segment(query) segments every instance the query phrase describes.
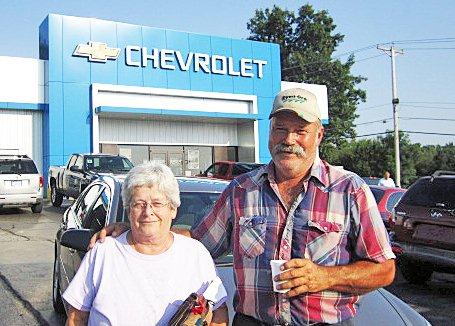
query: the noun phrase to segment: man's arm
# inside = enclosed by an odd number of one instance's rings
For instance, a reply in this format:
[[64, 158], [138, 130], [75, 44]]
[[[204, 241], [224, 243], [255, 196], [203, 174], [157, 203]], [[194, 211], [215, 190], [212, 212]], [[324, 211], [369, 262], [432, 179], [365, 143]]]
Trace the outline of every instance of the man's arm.
[[89, 315], [89, 311], [82, 311], [75, 308], [69, 305], [69, 309], [66, 322], [66, 326], [84, 326], [88, 324]]
[[309, 292], [317, 292], [327, 290], [357, 294], [363, 294], [392, 283], [395, 275], [395, 261], [390, 259], [380, 263], [363, 260], [351, 264], [340, 266], [320, 266], [307, 259], [292, 259], [283, 265], [284, 272], [275, 277], [277, 281], [287, 281], [277, 286], [281, 289], [291, 289], [287, 294], [288, 298]]

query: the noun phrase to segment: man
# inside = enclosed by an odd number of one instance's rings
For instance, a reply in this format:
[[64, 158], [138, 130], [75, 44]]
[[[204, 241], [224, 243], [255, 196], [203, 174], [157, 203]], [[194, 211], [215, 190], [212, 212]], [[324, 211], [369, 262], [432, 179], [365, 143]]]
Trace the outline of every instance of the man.
[[[359, 295], [389, 284], [393, 281], [395, 270], [394, 257], [373, 196], [368, 187], [356, 174], [333, 167], [318, 158], [318, 147], [323, 137], [323, 129], [315, 95], [303, 89], [290, 89], [281, 92], [276, 96], [270, 118], [269, 149], [273, 160], [268, 165], [235, 178], [222, 194], [211, 212], [188, 234], [201, 241], [215, 258], [232, 249], [236, 284], [234, 325], [287, 325], [328, 324], [351, 325]], [[284, 294], [273, 292], [270, 263], [274, 259], [287, 260], [277, 281], [285, 281], [279, 286], [290, 291]]]
[[390, 187], [395, 187], [395, 183], [393, 179], [391, 178], [390, 177], [390, 173], [387, 171], [385, 171], [383, 176], [384, 177], [380, 179], [378, 184], [379, 186]]

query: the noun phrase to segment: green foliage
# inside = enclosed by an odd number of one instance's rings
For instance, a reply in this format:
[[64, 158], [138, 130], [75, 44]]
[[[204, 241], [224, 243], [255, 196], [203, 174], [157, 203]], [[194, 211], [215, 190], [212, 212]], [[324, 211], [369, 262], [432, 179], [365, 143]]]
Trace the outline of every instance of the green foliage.
[[[341, 165], [346, 169], [354, 172], [362, 176], [372, 176], [381, 177], [385, 170], [389, 171], [395, 180], [395, 168], [394, 139], [392, 134], [389, 134], [384, 137], [379, 137], [375, 139], [368, 139], [348, 142], [337, 148], [332, 148], [326, 152], [327, 156], [323, 158], [336, 165]], [[407, 187], [419, 177], [432, 174], [435, 170], [442, 170], [455, 171], [455, 145], [450, 143], [443, 146], [439, 145], [435, 146], [433, 145], [423, 146], [418, 143], [411, 143], [407, 135], [400, 133], [400, 140], [401, 181], [402, 187]]]
[[328, 98], [330, 123], [326, 128], [324, 141], [321, 147], [321, 152], [330, 151], [346, 142], [346, 140], [355, 136], [353, 120], [357, 117], [355, 112], [357, 104], [366, 98], [365, 92], [355, 87], [366, 78], [359, 76], [353, 76], [350, 71], [354, 61], [353, 55], [344, 63], [332, 56], [338, 45], [343, 41], [344, 35], [335, 32], [336, 26], [326, 10], [315, 11], [311, 5], [306, 4], [299, 9], [297, 14], [275, 6], [271, 9], [256, 10], [254, 17], [248, 22], [247, 27], [251, 34], [249, 39], [258, 41], [273, 42], [280, 44], [281, 54], [282, 80], [326, 85], [328, 90]]

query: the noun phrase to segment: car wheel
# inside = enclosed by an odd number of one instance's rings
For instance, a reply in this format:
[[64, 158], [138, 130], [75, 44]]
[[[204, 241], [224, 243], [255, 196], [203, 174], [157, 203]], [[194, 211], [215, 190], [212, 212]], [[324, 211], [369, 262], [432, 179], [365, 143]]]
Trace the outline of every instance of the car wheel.
[[63, 199], [63, 195], [59, 193], [58, 192], [55, 183], [51, 184], [51, 201], [53, 206], [56, 207], [60, 207], [62, 203]]
[[43, 204], [42, 202], [31, 206], [31, 209], [33, 213], [41, 213], [43, 208]]
[[409, 283], [414, 284], [424, 284], [432, 277], [433, 270], [427, 266], [420, 264], [402, 258], [398, 260], [398, 265], [403, 276]]
[[65, 310], [63, 300], [61, 296], [60, 290], [59, 277], [59, 270], [57, 258], [56, 256], [54, 260], [53, 277], [53, 286], [52, 293], [53, 307], [56, 312], [60, 314], [64, 314]]

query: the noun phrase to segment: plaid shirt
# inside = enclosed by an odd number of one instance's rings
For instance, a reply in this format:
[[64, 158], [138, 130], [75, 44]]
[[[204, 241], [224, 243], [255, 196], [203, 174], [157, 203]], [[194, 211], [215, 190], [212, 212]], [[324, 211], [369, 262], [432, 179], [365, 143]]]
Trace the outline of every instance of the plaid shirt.
[[395, 257], [390, 247], [389, 240], [372, 193], [362, 179], [353, 173], [332, 166], [317, 157], [302, 191], [288, 211], [281, 200], [274, 177], [274, 167], [273, 163], [241, 176], [232, 181], [222, 194], [212, 210], [192, 231], [193, 237], [201, 241], [216, 259], [228, 250], [233, 250], [234, 264], [234, 273], [237, 289], [234, 300], [235, 311], [251, 316], [268, 324], [299, 325], [315, 322], [335, 323], [354, 317], [360, 296], [330, 291], [310, 293], [287, 299], [273, 291], [270, 264], [270, 260], [277, 259], [307, 258], [319, 265], [328, 266], [345, 265], [361, 259], [365, 259], [379, 263]]

